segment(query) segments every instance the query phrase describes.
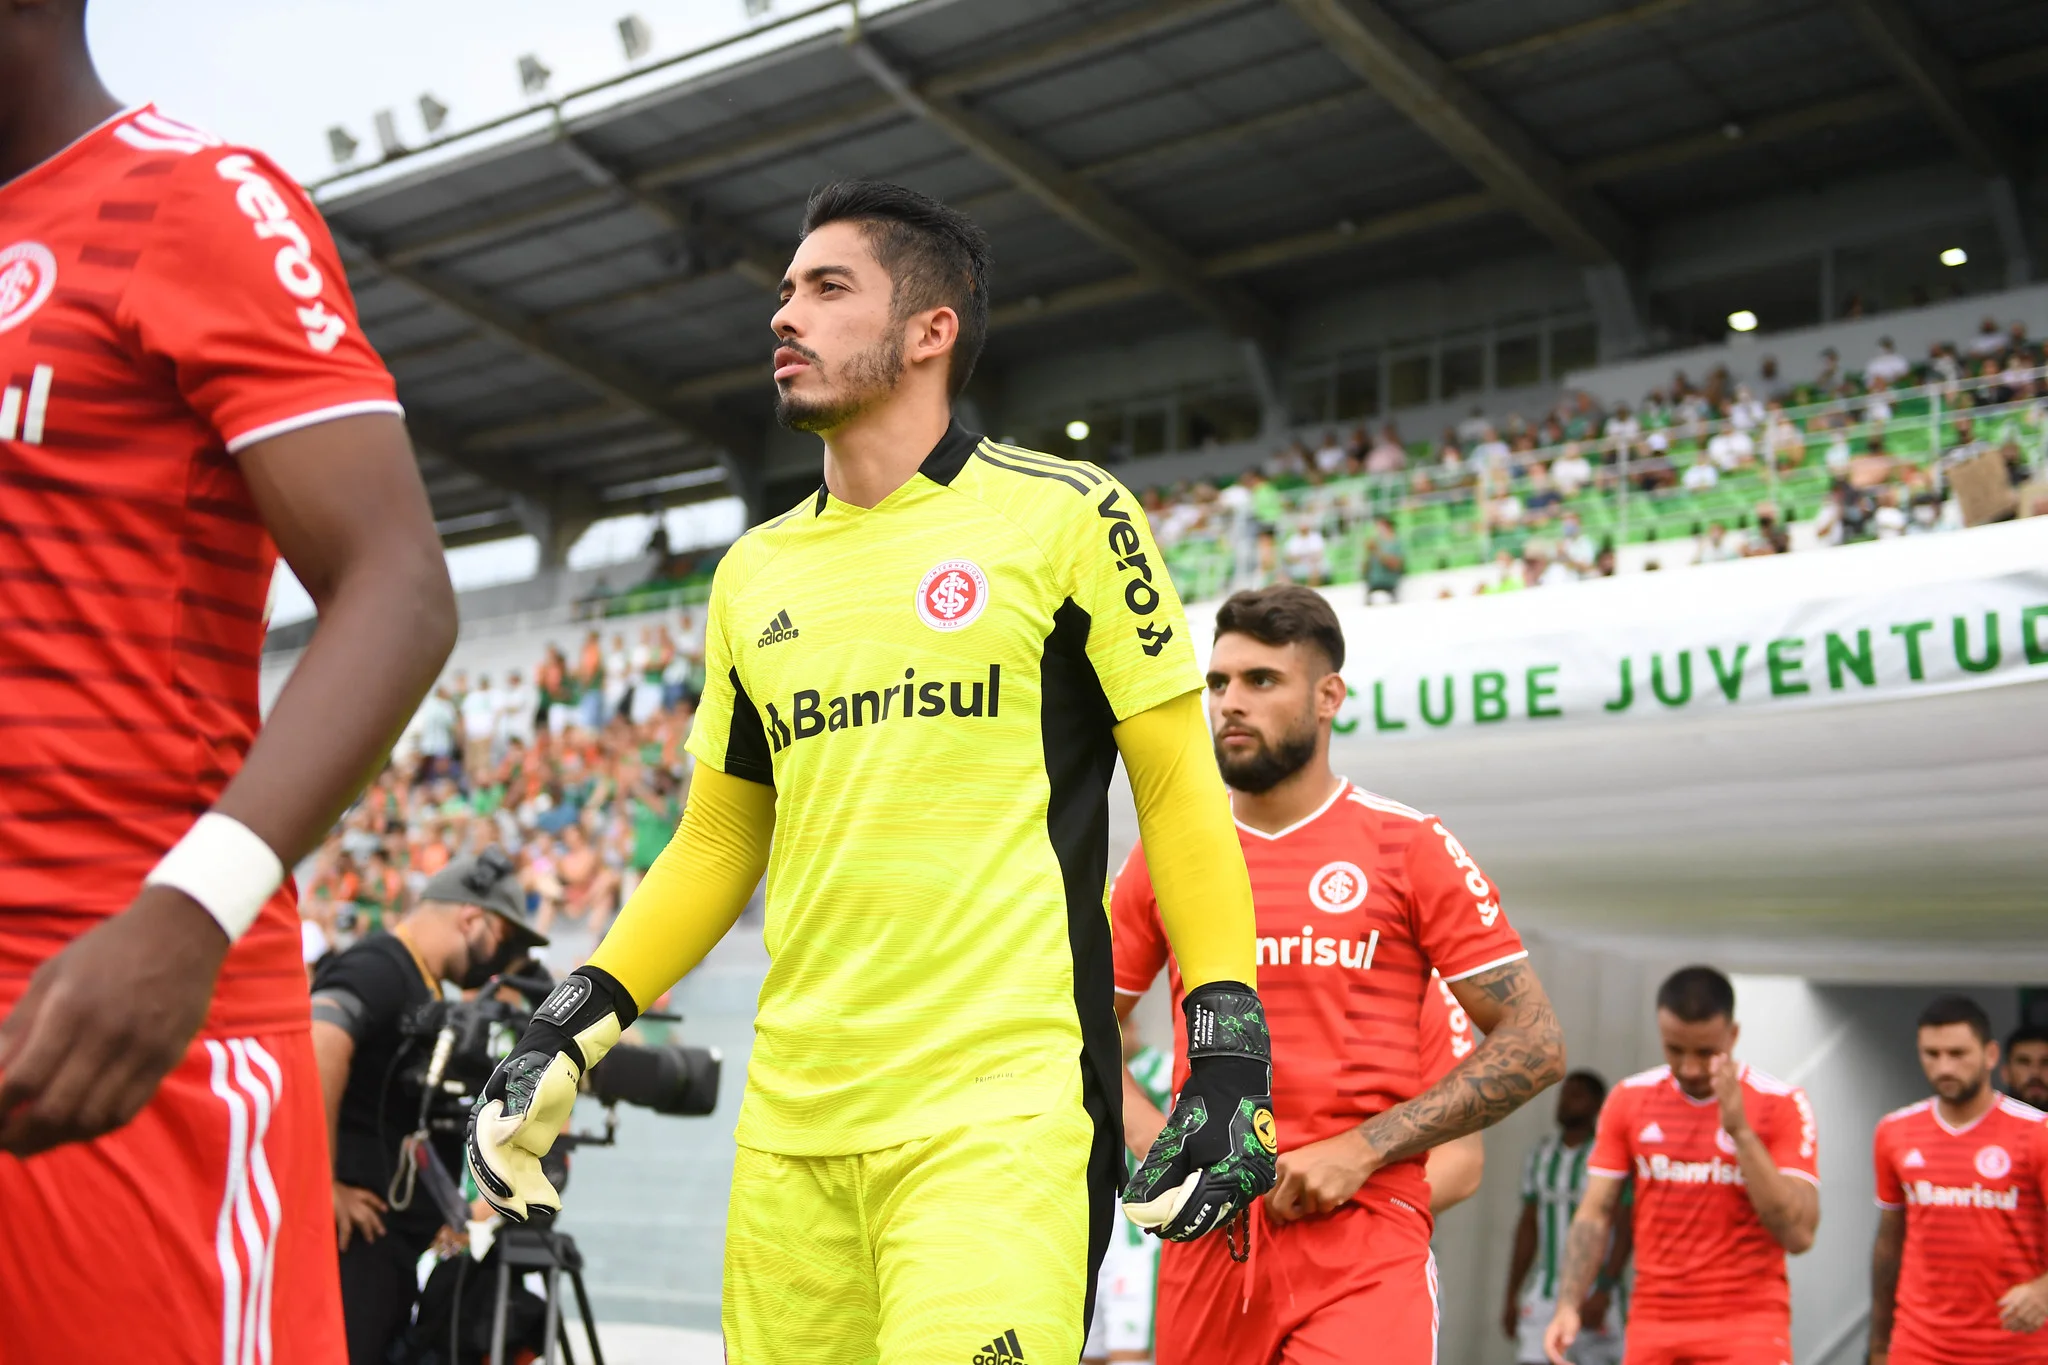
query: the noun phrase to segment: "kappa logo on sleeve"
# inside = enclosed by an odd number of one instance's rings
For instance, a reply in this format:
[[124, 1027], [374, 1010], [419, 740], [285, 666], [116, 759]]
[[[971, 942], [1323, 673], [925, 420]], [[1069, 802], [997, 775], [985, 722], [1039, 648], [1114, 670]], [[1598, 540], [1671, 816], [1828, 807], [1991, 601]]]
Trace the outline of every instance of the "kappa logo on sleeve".
[[348, 330], [344, 318], [328, 309], [322, 297], [326, 281], [313, 257], [311, 240], [293, 216], [283, 195], [246, 152], [223, 156], [215, 168], [219, 177], [235, 185], [235, 203], [242, 213], [252, 221], [257, 239], [281, 241], [272, 263], [277, 280], [288, 295], [302, 303], [295, 312], [310, 347], [321, 354], [331, 353]]

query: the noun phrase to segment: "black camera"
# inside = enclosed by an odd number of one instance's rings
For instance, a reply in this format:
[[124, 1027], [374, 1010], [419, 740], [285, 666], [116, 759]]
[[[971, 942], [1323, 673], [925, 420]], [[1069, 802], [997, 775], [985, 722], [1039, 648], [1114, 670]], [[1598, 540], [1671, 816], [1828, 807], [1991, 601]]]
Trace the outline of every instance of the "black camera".
[[[421, 1126], [437, 1135], [453, 1134], [459, 1142], [479, 1094], [498, 1064], [511, 1054], [533, 1013], [555, 985], [542, 968], [528, 963], [524, 973], [494, 977], [469, 1000], [430, 1002], [405, 1023], [405, 1031], [423, 1045], [414, 1052], [425, 1057], [406, 1077], [421, 1100]], [[715, 1050], [672, 1042], [644, 1047], [623, 1039], [586, 1077], [586, 1087], [607, 1109], [604, 1135], [564, 1132], [552, 1157], [580, 1145], [611, 1145], [615, 1131], [615, 1106], [622, 1102], [672, 1116], [707, 1116], [716, 1110], [722, 1058]], [[649, 1012], [642, 1020], [678, 1022], [680, 1017]], [[552, 1179], [559, 1172], [543, 1162]], [[517, 999], [504, 999], [508, 987]]]

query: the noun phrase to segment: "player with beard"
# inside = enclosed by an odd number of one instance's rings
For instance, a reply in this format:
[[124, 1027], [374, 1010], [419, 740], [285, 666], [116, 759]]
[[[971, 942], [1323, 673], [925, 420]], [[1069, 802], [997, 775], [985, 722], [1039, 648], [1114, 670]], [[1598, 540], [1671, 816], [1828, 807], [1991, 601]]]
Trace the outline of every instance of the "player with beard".
[[2021, 1026], [2010, 1035], [2005, 1046], [2001, 1070], [2005, 1092], [2035, 1108], [2048, 1111], [2048, 1025], [2030, 1024]]
[[1968, 997], [1950, 996], [1931, 1001], [1918, 1019], [1917, 1053], [1935, 1097], [1888, 1114], [1879, 1124], [1873, 1141], [1879, 1221], [1872, 1257], [1871, 1365], [1987, 1365], [2048, 1361], [2048, 1170], [2048, 1129], [2041, 1111], [1991, 1088], [2000, 1053], [1984, 1010]]
[[[1494, 886], [1439, 819], [1359, 788], [1330, 769], [1331, 726], [1345, 698], [1343, 633], [1327, 600], [1307, 587], [1283, 586], [1238, 593], [1221, 606], [1206, 680], [1215, 747], [1253, 884], [1262, 985], [1275, 1032], [1274, 1107], [1280, 1145], [1279, 1179], [1252, 1231], [1260, 1249], [1242, 1265], [1217, 1240], [1162, 1247], [1156, 1349], [1159, 1365], [1356, 1360], [1362, 1342], [1385, 1365], [1428, 1365], [1436, 1359], [1437, 1295], [1431, 1243], [1434, 1149], [1475, 1138], [1564, 1074], [1560, 1027]], [[1119, 1008], [1127, 1012], [1165, 966], [1176, 998], [1184, 988], [1182, 965], [1161, 934], [1154, 888], [1180, 857], [1145, 834], [1120, 873], [1112, 896]], [[1429, 1040], [1445, 996], [1486, 1038], [1443, 1049]], [[1143, 1099], [1129, 1099], [1134, 1141], [1142, 1136]]]
[[813, 195], [772, 323], [780, 419], [823, 438], [823, 484], [798, 506], [742, 537], [718, 565], [706, 630], [707, 682], [688, 745], [698, 763], [681, 827], [585, 967], [569, 975], [482, 1096], [468, 1156], [482, 1191], [514, 1218], [559, 1206], [538, 1164], [570, 1112], [577, 1078], [732, 925], [766, 869], [768, 974], [760, 994], [727, 1221], [723, 1346], [734, 1365], [961, 1365], [1078, 1359], [1122, 1177], [1121, 1070], [1106, 901], [1109, 778], [1122, 757], [1144, 832], [1173, 851], [1181, 875], [1161, 884], [1161, 909], [1191, 982], [1192, 1076], [1164, 1136], [1131, 1181], [1126, 1210], [1170, 1239], [1205, 1236], [1245, 1210], [1273, 1183], [1268, 1035], [1256, 992], [1251, 893], [1209, 747], [1185, 619], [1135, 498], [1097, 467], [986, 441], [950, 421], [987, 329], [988, 245], [976, 225], [946, 206], [896, 186], [849, 181]]
[[[310, 197], [272, 162], [143, 104], [124, 107], [101, 84], [87, 46], [85, 0], [0, 2], [0, 646], [7, 712], [0, 837], [0, 1312], [7, 1361], [340, 1361], [342, 1344], [326, 1142], [290, 866], [312, 848], [380, 764], [447, 656], [457, 630], [454, 595], [391, 377], [361, 332], [342, 263]], [[318, 607], [318, 629], [265, 720], [257, 703], [268, 590], [281, 552]]]

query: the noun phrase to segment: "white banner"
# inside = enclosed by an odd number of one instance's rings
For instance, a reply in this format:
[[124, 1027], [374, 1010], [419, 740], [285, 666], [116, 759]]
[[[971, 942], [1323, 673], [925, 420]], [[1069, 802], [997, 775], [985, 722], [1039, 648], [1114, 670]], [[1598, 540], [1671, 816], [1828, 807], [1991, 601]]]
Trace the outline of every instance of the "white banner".
[[1964, 532], [1490, 596], [1369, 609], [1349, 589], [1331, 590], [1346, 632], [1351, 700], [1337, 722], [1340, 733], [1401, 740], [1497, 726], [1615, 724], [1705, 713], [1891, 700], [2048, 679], [2048, 518]]

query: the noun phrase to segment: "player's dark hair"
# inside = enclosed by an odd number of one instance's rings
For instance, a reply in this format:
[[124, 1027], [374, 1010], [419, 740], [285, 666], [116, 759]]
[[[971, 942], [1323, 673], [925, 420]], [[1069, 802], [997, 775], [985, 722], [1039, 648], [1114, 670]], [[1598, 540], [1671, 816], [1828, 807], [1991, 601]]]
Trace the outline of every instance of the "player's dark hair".
[[1976, 1001], [1961, 995], [1944, 995], [1933, 1000], [1921, 1011], [1916, 1025], [1917, 1029], [1935, 1028], [1963, 1024], [1968, 1025], [1980, 1044], [1991, 1042], [1993, 1033], [1988, 1015]]
[[1564, 1079], [1562, 1084], [1577, 1084], [1592, 1092], [1597, 1100], [1604, 1102], [1608, 1089], [1608, 1085], [1600, 1074], [1590, 1069], [1581, 1069], [1570, 1072]]
[[957, 398], [968, 382], [985, 342], [988, 329], [990, 249], [986, 235], [969, 217], [936, 200], [896, 184], [848, 179], [816, 187], [807, 203], [798, 239], [831, 222], [853, 222], [861, 227], [877, 260], [892, 282], [891, 317], [898, 322], [918, 312], [942, 306], [953, 308], [959, 320], [959, 330], [950, 359], [949, 396]]
[[2009, 1057], [2012, 1050], [2022, 1043], [2037, 1043], [2048, 1044], [2048, 1025], [2038, 1024], [2023, 1024], [2012, 1032], [2005, 1045], [2006, 1052]]
[[1710, 966], [1694, 965], [1676, 971], [1661, 984], [1656, 997], [1656, 1009], [1669, 1012], [1684, 1023], [1702, 1023], [1717, 1017], [1733, 1019], [1735, 1003], [1734, 988], [1727, 976]]
[[1217, 611], [1215, 636], [1239, 632], [1270, 646], [1298, 643], [1310, 644], [1324, 655], [1333, 671], [1341, 670], [1345, 657], [1345, 643], [1337, 615], [1322, 594], [1302, 585], [1282, 584], [1259, 589], [1242, 590], [1229, 597]]

